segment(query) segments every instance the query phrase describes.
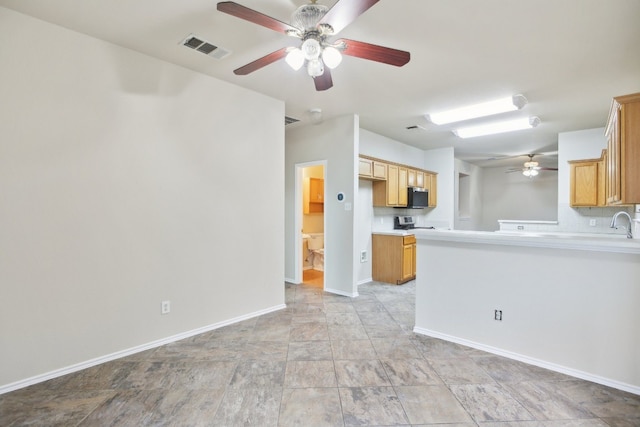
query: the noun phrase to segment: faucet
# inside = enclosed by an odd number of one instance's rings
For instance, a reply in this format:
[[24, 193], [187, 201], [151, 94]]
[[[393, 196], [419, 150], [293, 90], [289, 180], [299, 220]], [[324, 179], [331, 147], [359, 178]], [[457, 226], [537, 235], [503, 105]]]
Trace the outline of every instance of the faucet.
[[632, 237], [633, 239], [632, 232], [632, 220], [629, 214], [628, 213], [624, 211], [619, 211], [621, 212], [618, 212], [613, 216], [612, 221], [610, 227], [613, 228], [617, 229], [618, 227], [616, 223], [619, 216], [622, 215], [627, 217], [629, 223], [629, 227], [627, 229], [627, 238], [631, 239]]

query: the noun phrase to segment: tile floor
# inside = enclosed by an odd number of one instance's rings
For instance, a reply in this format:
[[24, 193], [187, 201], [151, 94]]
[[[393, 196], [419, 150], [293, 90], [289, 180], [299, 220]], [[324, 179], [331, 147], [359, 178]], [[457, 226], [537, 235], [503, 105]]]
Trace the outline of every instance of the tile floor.
[[640, 426], [640, 397], [454, 344], [412, 333], [415, 282], [399, 286], [375, 283], [359, 286], [360, 297], [353, 299], [324, 293], [314, 285], [286, 285], [287, 309], [266, 315], [0, 396], [0, 426], [390, 426], [396, 425], [465, 427]]

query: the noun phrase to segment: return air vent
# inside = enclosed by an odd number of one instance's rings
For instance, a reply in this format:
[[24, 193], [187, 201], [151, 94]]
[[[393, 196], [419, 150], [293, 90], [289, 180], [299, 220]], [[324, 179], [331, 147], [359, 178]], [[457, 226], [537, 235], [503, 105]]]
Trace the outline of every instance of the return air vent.
[[208, 42], [197, 36], [191, 34], [181, 42], [182, 45], [188, 47], [204, 54], [220, 60], [231, 54], [231, 51], [212, 44]]
[[291, 117], [285, 116], [285, 126], [291, 124], [295, 123], [299, 121], [299, 119], [296, 119]]

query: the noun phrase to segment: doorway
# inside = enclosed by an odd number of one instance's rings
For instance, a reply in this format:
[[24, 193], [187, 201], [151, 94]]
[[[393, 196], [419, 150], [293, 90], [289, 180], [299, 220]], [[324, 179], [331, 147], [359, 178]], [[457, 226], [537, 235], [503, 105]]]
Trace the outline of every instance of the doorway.
[[296, 206], [298, 223], [295, 230], [300, 230], [296, 239], [300, 250], [296, 250], [297, 268], [296, 277], [299, 278], [298, 283], [303, 283], [323, 289], [325, 285], [324, 279], [326, 270], [325, 255], [325, 211], [324, 207], [325, 195], [324, 185], [325, 179], [326, 162], [320, 161], [296, 165], [297, 172], [296, 177], [297, 181], [296, 188], [297, 201]]

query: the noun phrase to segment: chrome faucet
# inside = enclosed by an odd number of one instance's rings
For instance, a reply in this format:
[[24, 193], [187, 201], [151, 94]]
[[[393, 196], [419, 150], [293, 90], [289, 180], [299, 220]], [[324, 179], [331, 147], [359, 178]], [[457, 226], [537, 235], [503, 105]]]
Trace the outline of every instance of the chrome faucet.
[[[621, 212], [618, 212], [613, 216], [612, 221], [610, 227], [615, 229], [619, 228], [616, 223], [619, 216], [622, 215], [627, 217], [629, 223], [629, 227], [625, 230], [627, 230], [627, 238], [631, 239], [632, 237], [633, 239], [632, 232], [632, 221], [631, 217], [628, 213], [624, 211], [619, 211]], [[624, 229], [624, 226], [620, 226], [623, 227]]]

